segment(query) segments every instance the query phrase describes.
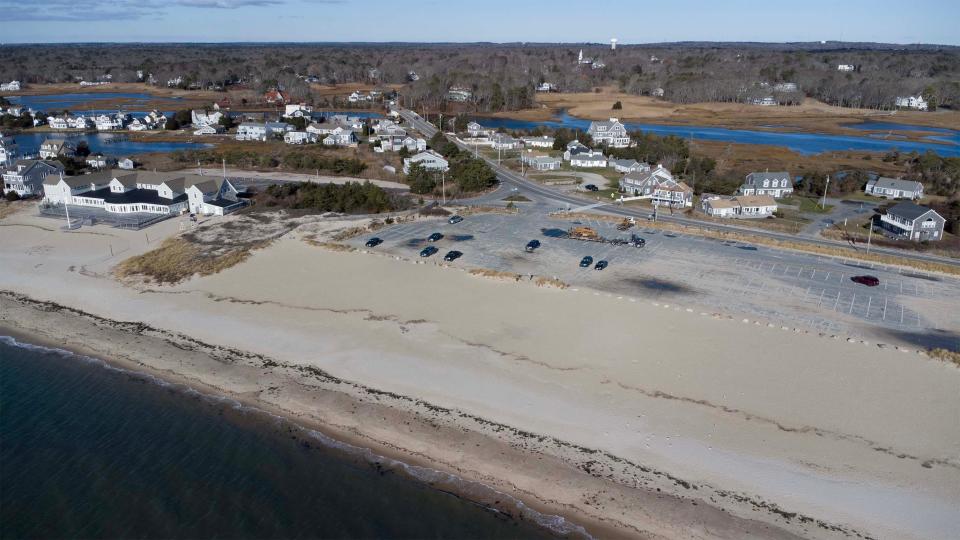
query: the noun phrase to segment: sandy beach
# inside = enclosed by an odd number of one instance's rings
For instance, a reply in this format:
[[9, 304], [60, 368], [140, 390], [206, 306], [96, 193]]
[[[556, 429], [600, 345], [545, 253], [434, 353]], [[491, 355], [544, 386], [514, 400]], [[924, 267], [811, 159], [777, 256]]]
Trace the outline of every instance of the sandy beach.
[[336, 438], [486, 485], [520, 499], [544, 514], [563, 516], [596, 537], [689, 538], [951, 538], [960, 527], [960, 368], [909, 349], [823, 336], [797, 328], [773, 327], [692, 305], [670, 305], [578, 288], [561, 289], [478, 277], [456, 268], [366, 253], [331, 251], [304, 241], [318, 232], [351, 226], [356, 222], [329, 220], [298, 227], [231, 269], [168, 286], [120, 283], [110, 272], [123, 259], [148, 251], [179, 232], [180, 222], [172, 219], [138, 233], [95, 226], [62, 233], [57, 222], [37, 217], [27, 205], [0, 220], [0, 333], [75, 350], [237, 398], [315, 426]]

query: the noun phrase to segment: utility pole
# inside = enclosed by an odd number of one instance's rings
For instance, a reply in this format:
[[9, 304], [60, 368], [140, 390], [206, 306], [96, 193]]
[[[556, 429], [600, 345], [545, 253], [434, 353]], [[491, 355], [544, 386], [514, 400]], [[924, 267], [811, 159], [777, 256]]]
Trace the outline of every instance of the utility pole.
[[823, 197], [821, 206], [823, 210], [824, 208], [825, 210], [825, 201], [828, 190], [830, 180], [830, 176], [828, 175], [827, 174], [826, 181]]
[[445, 207], [446, 203], [445, 194], [445, 171], [441, 170], [442, 180], [442, 199], [443, 203], [442, 203]]
[[868, 234], [868, 239], [866, 251], [869, 255], [871, 244], [873, 227], [874, 225], [874, 218], [875, 217], [871, 216], [869, 221]]

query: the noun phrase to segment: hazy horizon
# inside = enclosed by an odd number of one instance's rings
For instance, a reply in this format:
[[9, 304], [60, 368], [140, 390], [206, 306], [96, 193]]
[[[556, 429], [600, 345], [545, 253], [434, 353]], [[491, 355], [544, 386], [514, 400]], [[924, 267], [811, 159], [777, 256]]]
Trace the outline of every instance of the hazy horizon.
[[[569, 0], [515, 2], [496, 0], [480, 3], [443, 4], [430, 0], [404, 10], [385, 0], [48, 0], [39, 5], [29, 5], [21, 0], [0, 0], [0, 9], [4, 14], [4, 44], [73, 43], [567, 43], [605, 43], [616, 37], [623, 45], [688, 42], [805, 43], [820, 41], [960, 46], [956, 23], [960, 18], [960, 3], [943, 0], [917, 0], [908, 11], [893, 1], [854, 0], [838, 4], [825, 0], [811, 0], [800, 7], [766, 6], [760, 11], [748, 0], [733, 0], [722, 4], [700, 0], [680, 0], [669, 5], [621, 0], [609, 0], [587, 8]], [[869, 14], [869, 24], [864, 22], [864, 14]]]

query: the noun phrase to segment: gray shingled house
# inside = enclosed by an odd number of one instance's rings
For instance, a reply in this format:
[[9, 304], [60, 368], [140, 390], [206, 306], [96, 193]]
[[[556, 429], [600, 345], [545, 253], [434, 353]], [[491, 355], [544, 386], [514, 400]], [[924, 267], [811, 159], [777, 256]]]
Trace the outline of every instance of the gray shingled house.
[[901, 202], [888, 209], [886, 213], [880, 216], [880, 226], [885, 232], [894, 237], [916, 241], [935, 240], [941, 240], [944, 232], [945, 218], [932, 209], [909, 202]]

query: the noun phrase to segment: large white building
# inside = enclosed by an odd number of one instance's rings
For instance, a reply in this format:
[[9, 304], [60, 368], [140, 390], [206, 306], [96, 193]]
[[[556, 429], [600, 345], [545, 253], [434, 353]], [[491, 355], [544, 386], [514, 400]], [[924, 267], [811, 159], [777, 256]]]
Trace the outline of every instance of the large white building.
[[607, 121], [593, 121], [587, 130], [595, 144], [607, 145], [611, 147], [623, 148], [629, 146], [630, 142], [630, 138], [624, 125], [616, 118], [611, 118]]
[[237, 190], [226, 178], [141, 171], [112, 170], [80, 176], [49, 175], [43, 181], [44, 202], [51, 205], [63, 205], [98, 208], [110, 213], [123, 214], [178, 214], [186, 211], [210, 215], [222, 215], [242, 207], [245, 203], [237, 197]]

